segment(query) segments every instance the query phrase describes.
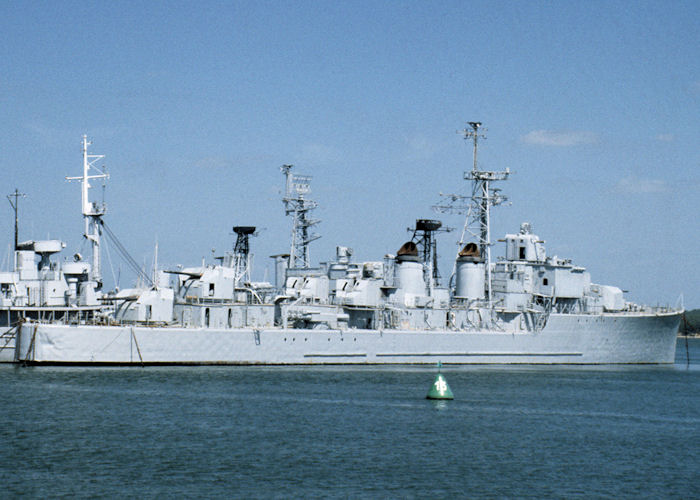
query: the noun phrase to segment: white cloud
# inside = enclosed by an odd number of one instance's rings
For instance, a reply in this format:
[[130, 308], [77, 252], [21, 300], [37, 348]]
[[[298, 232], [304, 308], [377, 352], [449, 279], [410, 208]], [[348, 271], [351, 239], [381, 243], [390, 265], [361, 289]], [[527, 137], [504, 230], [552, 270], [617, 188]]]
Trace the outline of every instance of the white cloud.
[[656, 140], [663, 142], [672, 142], [675, 138], [673, 134], [660, 134], [656, 136]]
[[641, 178], [630, 175], [618, 181], [616, 186], [618, 190], [625, 193], [638, 194], [646, 194], [667, 192], [671, 189], [665, 180]]
[[521, 137], [522, 141], [529, 144], [560, 147], [565, 147], [579, 145], [597, 143], [598, 137], [595, 133], [587, 131], [562, 131], [534, 130]]

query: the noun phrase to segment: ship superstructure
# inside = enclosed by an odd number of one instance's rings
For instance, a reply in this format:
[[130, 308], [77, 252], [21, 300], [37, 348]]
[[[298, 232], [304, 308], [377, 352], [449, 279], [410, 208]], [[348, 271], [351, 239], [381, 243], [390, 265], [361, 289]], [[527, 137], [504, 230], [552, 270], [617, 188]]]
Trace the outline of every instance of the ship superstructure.
[[[284, 211], [294, 219], [289, 254], [274, 255], [276, 270], [274, 284], [250, 281], [250, 237], [256, 233], [254, 226], [235, 226], [236, 242], [233, 252], [218, 259], [218, 264], [166, 270], [172, 284], [161, 278], [149, 287], [124, 290], [102, 297], [114, 305], [114, 313], [100, 325], [84, 324], [69, 327], [41, 320], [23, 325], [16, 358], [31, 363], [95, 363], [290, 364], [344, 363], [352, 364], [453, 363], [672, 363], [681, 310], [643, 307], [626, 301], [620, 288], [593, 283], [586, 269], [546, 253], [545, 243], [525, 221], [516, 232], [504, 236], [505, 256], [491, 261], [490, 208], [506, 199], [492, 184], [509, 178], [510, 171], [495, 172], [481, 170], [477, 162], [477, 143], [482, 134], [480, 122], [470, 122], [463, 135], [474, 143], [474, 165], [463, 177], [471, 183], [471, 196], [448, 195], [440, 211], [463, 211], [465, 220], [450, 278], [443, 284], [437, 268], [437, 233], [445, 230], [439, 220], [418, 219], [411, 239], [398, 247], [397, 252], [373, 261], [353, 262], [353, 249], [338, 245], [334, 260], [311, 267], [309, 244], [319, 237], [310, 231], [317, 222], [309, 216], [317, 204], [309, 198], [311, 177], [293, 174], [291, 165], [281, 167], [285, 178]], [[97, 218], [99, 214], [82, 211], [86, 217]]]

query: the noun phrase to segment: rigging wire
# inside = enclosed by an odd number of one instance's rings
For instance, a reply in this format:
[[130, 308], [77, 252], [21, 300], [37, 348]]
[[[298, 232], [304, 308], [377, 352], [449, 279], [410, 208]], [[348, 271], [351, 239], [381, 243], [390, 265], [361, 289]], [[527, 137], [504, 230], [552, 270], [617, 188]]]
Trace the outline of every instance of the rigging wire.
[[100, 218], [100, 223], [105, 230], [105, 234], [107, 235], [126, 262], [138, 276], [151, 286], [153, 286], [153, 282], [151, 279], [143, 270], [128, 252], [116, 236], [103, 220]]
[[106, 255], [107, 253], [107, 259], [109, 262], [111, 272], [113, 277], [113, 281], [116, 288], [119, 289], [119, 283], [115, 274], [113, 266], [113, 262], [111, 258], [111, 255], [109, 251], [109, 246], [105, 244]]

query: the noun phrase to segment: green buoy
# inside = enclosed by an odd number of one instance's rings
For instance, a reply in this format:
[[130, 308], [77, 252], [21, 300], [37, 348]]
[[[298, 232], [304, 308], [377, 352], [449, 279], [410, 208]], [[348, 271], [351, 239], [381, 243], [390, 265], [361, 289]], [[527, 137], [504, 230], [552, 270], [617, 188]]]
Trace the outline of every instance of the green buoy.
[[454, 399], [453, 394], [444, 376], [440, 373], [441, 363], [438, 363], [438, 374], [428, 393], [426, 397], [427, 399], [442, 400], [450, 400]]

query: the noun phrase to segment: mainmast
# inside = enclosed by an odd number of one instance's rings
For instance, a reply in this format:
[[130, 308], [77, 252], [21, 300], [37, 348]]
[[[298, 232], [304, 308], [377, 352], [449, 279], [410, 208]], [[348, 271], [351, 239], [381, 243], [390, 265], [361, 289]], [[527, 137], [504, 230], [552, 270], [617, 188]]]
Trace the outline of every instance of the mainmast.
[[[77, 180], [81, 182], [82, 194], [82, 212], [85, 222], [85, 228], [84, 237], [91, 242], [92, 250], [92, 278], [100, 289], [102, 283], [100, 248], [100, 242], [102, 231], [101, 217], [106, 213], [106, 205], [103, 203], [91, 202], [89, 199], [90, 179], [105, 179], [109, 177], [105, 168], [96, 166], [97, 162], [105, 157], [105, 155], [96, 155], [88, 154], [88, 148], [92, 143], [87, 141], [87, 136], [83, 135], [82, 145], [83, 165], [83, 175], [78, 177], [66, 177], [67, 180]], [[90, 169], [98, 173], [90, 175]]]
[[286, 175], [286, 191], [283, 200], [285, 207], [285, 214], [293, 216], [293, 226], [291, 236], [291, 241], [289, 263], [289, 268], [301, 268], [306, 269], [310, 267], [309, 243], [320, 238], [320, 235], [309, 233], [312, 227], [321, 221], [309, 218], [311, 211], [319, 206], [316, 202], [305, 197], [311, 191], [310, 186], [311, 176], [293, 175], [291, 171], [294, 165], [283, 165], [280, 170]]
[[[17, 188], [16, 188], [14, 193], [7, 195], [8, 200], [14, 211], [15, 220], [14, 221], [14, 251], [18, 250], [18, 202], [19, 198], [25, 198], [26, 194], [19, 192]], [[12, 199], [12, 198], [14, 198], [14, 203]]]
[[501, 172], [480, 170], [477, 161], [478, 140], [486, 136], [479, 132], [481, 122], [468, 122], [469, 127], [459, 132], [464, 136], [465, 140], [471, 139], [473, 143], [473, 163], [472, 170], [464, 173], [464, 179], [472, 181], [472, 191], [470, 197], [455, 194], [443, 195], [448, 198], [448, 204], [434, 207], [440, 212], [450, 212], [467, 213], [461, 237], [458, 243], [458, 252], [463, 248], [467, 234], [476, 240], [479, 248], [480, 255], [486, 258], [486, 277], [487, 297], [490, 303], [492, 296], [491, 290], [490, 221], [490, 207], [495, 206], [507, 201], [507, 197], [501, 194], [499, 188], [491, 188], [490, 183], [494, 181], [507, 180], [510, 174], [509, 168]]

